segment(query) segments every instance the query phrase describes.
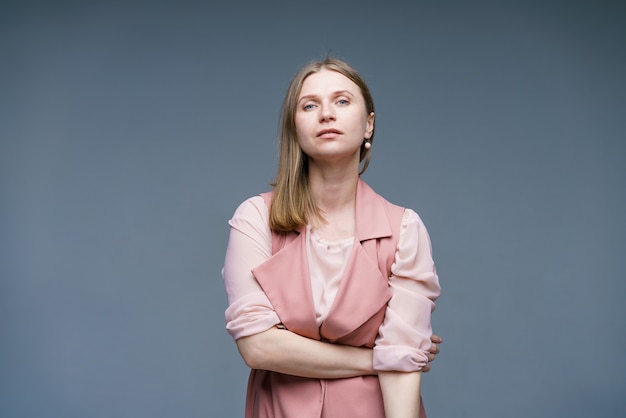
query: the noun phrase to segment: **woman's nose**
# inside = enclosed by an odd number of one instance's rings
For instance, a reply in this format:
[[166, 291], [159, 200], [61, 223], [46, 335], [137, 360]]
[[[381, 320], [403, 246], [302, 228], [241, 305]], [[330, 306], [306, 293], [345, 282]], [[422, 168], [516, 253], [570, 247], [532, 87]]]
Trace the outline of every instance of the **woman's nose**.
[[324, 105], [320, 106], [320, 121], [324, 121], [335, 120], [335, 113], [331, 106], [329, 105]]

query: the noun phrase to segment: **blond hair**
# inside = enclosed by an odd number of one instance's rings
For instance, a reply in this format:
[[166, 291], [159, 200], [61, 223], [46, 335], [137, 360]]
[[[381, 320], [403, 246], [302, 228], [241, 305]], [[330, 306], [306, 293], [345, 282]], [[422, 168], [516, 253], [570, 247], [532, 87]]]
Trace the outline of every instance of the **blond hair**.
[[[279, 129], [279, 158], [276, 178], [273, 183], [274, 189], [273, 197], [269, 215], [269, 225], [272, 231], [279, 232], [289, 232], [307, 224], [311, 218], [323, 218], [320, 211], [313, 198], [310, 188], [308, 174], [308, 158], [299, 145], [296, 131], [295, 116], [298, 99], [304, 81], [307, 77], [324, 69], [338, 72], [348, 78], [358, 86], [364, 99], [367, 114], [374, 112], [374, 103], [368, 87], [357, 71], [344, 61], [334, 58], [326, 58], [319, 61], [315, 61], [301, 68], [292, 79], [285, 96], [282, 107]], [[363, 165], [358, 174], [363, 173], [369, 165], [371, 150], [362, 145], [360, 152], [360, 161]], [[372, 144], [374, 131], [368, 141]]]

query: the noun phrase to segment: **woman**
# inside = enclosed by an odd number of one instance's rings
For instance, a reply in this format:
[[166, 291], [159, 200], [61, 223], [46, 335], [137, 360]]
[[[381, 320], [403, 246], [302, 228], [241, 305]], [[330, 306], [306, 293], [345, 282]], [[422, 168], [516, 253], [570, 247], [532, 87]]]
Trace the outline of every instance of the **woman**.
[[374, 105], [368, 88], [357, 72], [343, 61], [329, 58], [306, 66], [296, 74], [289, 87], [282, 107], [279, 165], [273, 191], [247, 200], [239, 206], [230, 222], [231, 230], [223, 273], [229, 305], [226, 311], [227, 330], [232, 335], [245, 362], [251, 369], [246, 404], [246, 418], [348, 418], [357, 417], [380, 418], [425, 417], [420, 397], [421, 373], [438, 349], [431, 342], [430, 316], [440, 289], [431, 253], [430, 240], [423, 224], [415, 212], [391, 204], [375, 193], [360, 177], [368, 166], [374, 134]]

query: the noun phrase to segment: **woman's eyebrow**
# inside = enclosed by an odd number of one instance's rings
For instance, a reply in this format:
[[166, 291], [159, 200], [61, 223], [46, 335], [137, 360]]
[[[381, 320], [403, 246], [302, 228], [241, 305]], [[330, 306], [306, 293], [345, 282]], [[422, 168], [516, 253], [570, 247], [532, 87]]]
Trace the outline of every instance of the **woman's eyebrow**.
[[305, 100], [313, 99], [317, 99], [318, 97], [317, 95], [311, 94], [310, 95], [306, 95], [299, 98], [298, 101], [299, 102]]
[[348, 90], [341, 90], [333, 93], [333, 96], [339, 96], [344, 95], [353, 96], [353, 93]]

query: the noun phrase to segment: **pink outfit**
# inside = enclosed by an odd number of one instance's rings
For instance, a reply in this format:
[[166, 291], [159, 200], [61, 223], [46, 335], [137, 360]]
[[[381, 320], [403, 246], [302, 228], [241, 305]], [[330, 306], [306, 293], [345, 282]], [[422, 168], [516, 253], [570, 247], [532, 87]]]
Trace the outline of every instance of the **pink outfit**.
[[[390, 204], [360, 180], [357, 188], [356, 205], [356, 230], [354, 239], [328, 242], [317, 236], [314, 230], [307, 227], [286, 235], [272, 234], [268, 226], [268, 206], [263, 197], [257, 196], [247, 200], [238, 208], [230, 222], [231, 233], [223, 272], [229, 303], [226, 313], [227, 329], [234, 339], [261, 332], [279, 324], [292, 331], [310, 338], [336, 343], [374, 348], [374, 366], [376, 370], [418, 371], [426, 364], [431, 335], [430, 316], [440, 289], [431, 253], [430, 241], [425, 227], [415, 212]], [[367, 376], [345, 379], [309, 379], [260, 370], [252, 370], [249, 383], [246, 413], [247, 418], [284, 417], [385, 417], [377, 376]]]

